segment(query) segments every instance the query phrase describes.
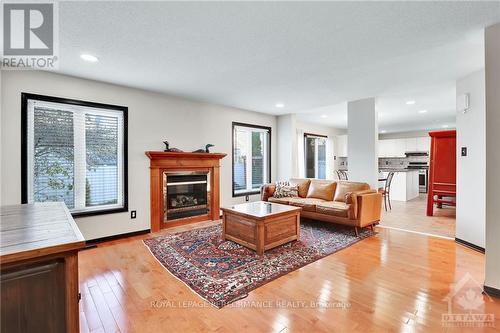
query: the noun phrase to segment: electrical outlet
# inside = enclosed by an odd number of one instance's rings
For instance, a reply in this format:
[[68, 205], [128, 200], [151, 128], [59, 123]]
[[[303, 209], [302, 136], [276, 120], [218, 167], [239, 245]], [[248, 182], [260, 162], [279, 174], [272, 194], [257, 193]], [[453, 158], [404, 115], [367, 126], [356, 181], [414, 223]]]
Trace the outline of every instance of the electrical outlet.
[[248, 203], [249, 199], [249, 195], [246, 195], [245, 198], [245, 199]]
[[132, 210], [131, 213], [131, 219], [135, 219], [136, 217], [136, 210]]
[[467, 147], [461, 147], [461, 156], [467, 156]]

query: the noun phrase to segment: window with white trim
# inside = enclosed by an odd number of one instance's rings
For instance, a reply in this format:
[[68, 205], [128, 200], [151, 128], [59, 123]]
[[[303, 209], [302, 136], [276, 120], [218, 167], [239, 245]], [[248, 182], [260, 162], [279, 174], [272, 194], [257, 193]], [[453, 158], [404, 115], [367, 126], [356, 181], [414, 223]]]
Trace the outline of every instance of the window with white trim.
[[239, 196], [258, 193], [260, 192], [260, 187], [264, 184], [270, 182], [270, 146], [271, 128], [267, 127], [237, 123], [233, 123], [233, 196]]
[[126, 178], [126, 126], [127, 108], [123, 107], [55, 98], [46, 96], [23, 94], [23, 128], [25, 146], [23, 152], [23, 202], [29, 203], [53, 201], [63, 201], [73, 215], [81, 215], [123, 211], [127, 211]]

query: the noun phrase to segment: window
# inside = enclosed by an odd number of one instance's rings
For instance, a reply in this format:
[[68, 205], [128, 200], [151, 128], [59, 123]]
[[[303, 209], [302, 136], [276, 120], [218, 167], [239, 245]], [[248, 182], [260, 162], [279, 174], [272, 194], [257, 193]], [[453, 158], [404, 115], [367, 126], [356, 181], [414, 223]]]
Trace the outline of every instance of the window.
[[305, 172], [307, 178], [311, 178], [326, 179], [326, 137], [318, 135], [310, 134], [304, 134], [305, 156]]
[[74, 216], [127, 211], [127, 108], [123, 107], [22, 93], [22, 137], [23, 141], [22, 164], [22, 202], [27, 203], [51, 201], [63, 201]]
[[233, 197], [251, 194], [255, 194], [260, 192], [260, 187], [265, 183], [270, 182], [270, 147], [271, 127], [266, 127], [237, 123], [233, 123], [233, 177], [232, 181], [233, 185]]

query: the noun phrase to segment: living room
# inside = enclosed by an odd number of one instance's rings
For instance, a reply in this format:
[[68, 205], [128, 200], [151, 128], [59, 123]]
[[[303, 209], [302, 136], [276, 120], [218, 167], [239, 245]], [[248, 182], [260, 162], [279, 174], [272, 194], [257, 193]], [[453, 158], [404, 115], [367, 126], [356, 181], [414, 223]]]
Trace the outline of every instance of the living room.
[[[12, 332], [43, 332], [278, 331], [430, 331], [453, 330], [496, 331], [500, 325], [500, 278], [498, 204], [498, 142], [500, 71], [500, 2], [397, 3], [215, 2], [74, 2], [48, 2], [49, 7], [2, 3], [5, 22], [1, 77], [1, 331]], [[53, 22], [51, 54], [7, 52], [7, 45], [43, 44], [47, 35], [36, 28], [20, 36], [13, 24], [23, 11]], [[457, 174], [453, 189], [427, 194], [443, 185], [430, 174], [437, 160], [436, 143], [429, 133], [454, 133], [452, 167], [444, 166], [446, 174]], [[33, 67], [21, 65], [29, 56], [39, 62]], [[420, 184], [419, 171], [429, 168], [424, 185]], [[408, 170], [409, 163], [426, 163], [425, 168]], [[430, 204], [434, 216], [425, 216]]]

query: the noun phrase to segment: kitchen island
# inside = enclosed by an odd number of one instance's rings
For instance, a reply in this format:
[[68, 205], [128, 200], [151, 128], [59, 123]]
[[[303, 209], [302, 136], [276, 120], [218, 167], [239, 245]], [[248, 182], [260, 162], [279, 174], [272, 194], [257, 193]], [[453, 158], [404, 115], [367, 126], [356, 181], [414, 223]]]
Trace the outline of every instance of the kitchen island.
[[[379, 173], [384, 176], [379, 178], [387, 178], [388, 172], [394, 171], [395, 173], [391, 184], [390, 193], [390, 199], [397, 201], [408, 201], [417, 198], [419, 195], [419, 174], [418, 170], [414, 169], [389, 169], [379, 168]], [[384, 182], [380, 182], [379, 187], [384, 187]]]

